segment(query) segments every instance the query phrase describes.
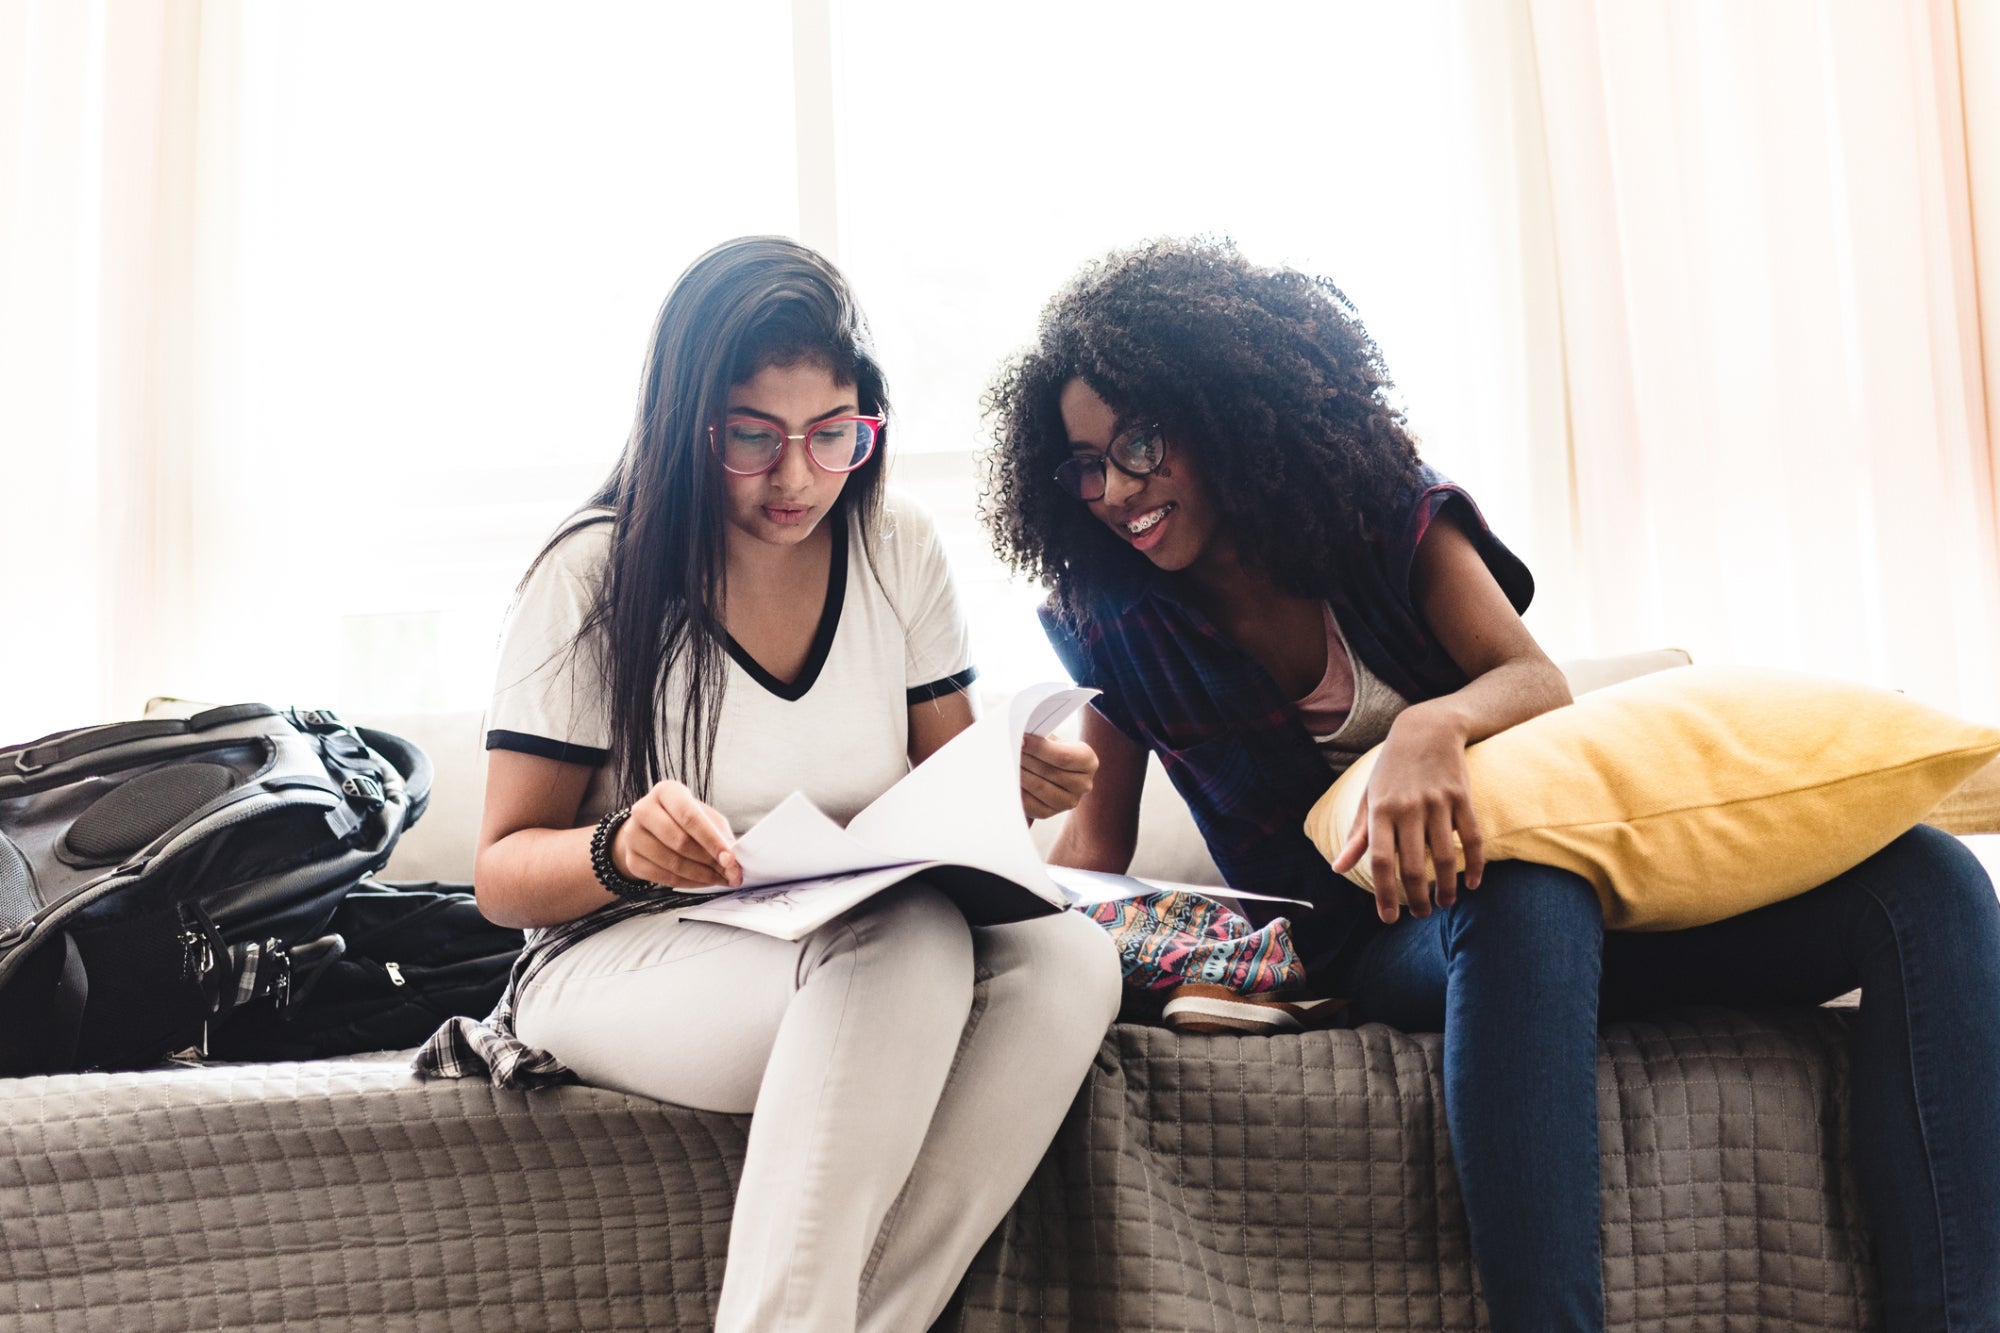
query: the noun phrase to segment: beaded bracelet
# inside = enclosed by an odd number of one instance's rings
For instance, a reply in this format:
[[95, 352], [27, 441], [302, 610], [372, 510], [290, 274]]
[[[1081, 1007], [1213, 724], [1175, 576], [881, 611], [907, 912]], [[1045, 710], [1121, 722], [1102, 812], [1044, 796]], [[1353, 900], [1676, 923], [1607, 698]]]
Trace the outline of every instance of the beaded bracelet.
[[630, 817], [630, 807], [624, 807], [605, 815], [597, 824], [591, 843], [591, 865], [596, 878], [606, 890], [623, 899], [649, 900], [675, 893], [669, 886], [627, 877], [618, 870], [611, 856], [611, 844], [619, 827]]

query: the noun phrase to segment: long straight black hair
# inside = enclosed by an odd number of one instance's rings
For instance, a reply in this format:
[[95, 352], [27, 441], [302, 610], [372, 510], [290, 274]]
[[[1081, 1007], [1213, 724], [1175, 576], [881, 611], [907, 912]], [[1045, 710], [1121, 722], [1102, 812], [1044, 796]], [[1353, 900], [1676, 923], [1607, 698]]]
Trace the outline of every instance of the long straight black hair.
[[[536, 563], [567, 535], [605, 517], [590, 510], [611, 509], [612, 537], [603, 583], [569, 651], [572, 669], [598, 671], [606, 704], [613, 782], [620, 803], [635, 801], [663, 777], [677, 778], [706, 800], [713, 770], [714, 739], [727, 674], [721, 613], [726, 532], [724, 483], [708, 429], [724, 419], [729, 391], [771, 365], [819, 364], [840, 384], [853, 384], [860, 413], [887, 414], [887, 388], [864, 318], [843, 275], [820, 254], [786, 237], [758, 236], [724, 242], [694, 261], [671, 288], [654, 323], [634, 424], [620, 459], [602, 486], [546, 545]], [[848, 478], [826, 522], [847, 523], [858, 514], [864, 538], [880, 525], [887, 431], [871, 457]], [[661, 719], [673, 711], [680, 717], [671, 746], [663, 748]], [[677, 667], [686, 691], [679, 700], [667, 697]]]

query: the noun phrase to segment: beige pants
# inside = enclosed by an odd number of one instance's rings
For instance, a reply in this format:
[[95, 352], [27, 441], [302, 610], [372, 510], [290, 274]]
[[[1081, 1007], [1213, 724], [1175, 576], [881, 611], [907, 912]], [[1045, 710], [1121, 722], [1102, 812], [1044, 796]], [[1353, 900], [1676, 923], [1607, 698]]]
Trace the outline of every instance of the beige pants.
[[1001, 927], [973, 929], [940, 893], [916, 883], [893, 890], [795, 943], [712, 924], [649, 916], [621, 922], [553, 960], [518, 1001], [516, 1028], [523, 1041], [553, 1053], [587, 1082], [696, 1108], [753, 1115], [718, 1311], [718, 1331], [825, 1330], [920, 1333], [937, 1317], [979, 1247], [1010, 1208], [1059, 1127], [1119, 1005], [1120, 967], [1109, 937], [1091, 920], [1072, 912]]

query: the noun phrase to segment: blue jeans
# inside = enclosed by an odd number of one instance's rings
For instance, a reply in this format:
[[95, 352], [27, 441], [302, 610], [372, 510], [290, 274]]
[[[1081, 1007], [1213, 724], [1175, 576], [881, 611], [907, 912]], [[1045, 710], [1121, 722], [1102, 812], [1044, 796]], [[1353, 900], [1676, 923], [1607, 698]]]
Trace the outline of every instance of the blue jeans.
[[1405, 915], [1326, 981], [1353, 1000], [1356, 1020], [1443, 1033], [1446, 1112], [1475, 1257], [1495, 1333], [1603, 1328], [1595, 1043], [1601, 994], [1609, 1011], [1700, 1002], [1744, 1007], [1816, 1004], [1860, 986], [1864, 996], [1853, 1034], [1852, 1117], [1857, 1185], [1875, 1244], [1886, 1329], [2000, 1332], [2000, 900], [1981, 865], [1954, 837], [1921, 825], [1857, 867], [1800, 896], [1721, 923], [1670, 933], [1606, 933], [1592, 888], [1575, 874], [1525, 862], [1493, 862], [1481, 888], [1421, 921]]

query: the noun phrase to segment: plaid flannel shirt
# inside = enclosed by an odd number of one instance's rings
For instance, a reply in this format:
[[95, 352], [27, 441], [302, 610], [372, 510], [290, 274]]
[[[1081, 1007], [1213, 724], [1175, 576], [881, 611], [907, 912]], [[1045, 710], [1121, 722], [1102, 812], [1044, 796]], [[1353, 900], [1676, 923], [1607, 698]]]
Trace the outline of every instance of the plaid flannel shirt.
[[[1357, 928], [1376, 921], [1369, 900], [1333, 871], [1302, 831], [1305, 815], [1332, 781], [1328, 765], [1290, 701], [1264, 668], [1179, 594], [1177, 580], [1133, 556], [1082, 624], [1071, 624], [1052, 607], [1042, 608], [1043, 629], [1074, 680], [1103, 691], [1093, 704], [1108, 721], [1161, 759], [1166, 772], [1187, 804], [1226, 883], [1241, 890], [1308, 899], [1317, 909], [1294, 923], [1294, 940], [1309, 969], [1316, 972], [1333, 959]], [[1339, 591], [1328, 600], [1351, 647], [1372, 672], [1411, 702], [1448, 694], [1468, 683], [1416, 608], [1409, 584], [1415, 553], [1430, 524], [1447, 509], [1473, 541], [1517, 611], [1526, 609], [1534, 588], [1528, 569], [1491, 533], [1469, 494], [1427, 467], [1398, 516], [1368, 542], [1369, 558], [1340, 571]], [[1245, 900], [1246, 913], [1261, 926], [1277, 914], [1278, 905]]]
[[532, 931], [510, 974], [509, 981], [493, 1013], [483, 1020], [460, 1017], [449, 1020], [418, 1049], [410, 1067], [423, 1077], [459, 1078], [484, 1076], [499, 1088], [534, 1088], [575, 1081], [575, 1075], [551, 1053], [522, 1043], [514, 1031], [517, 997], [543, 968], [583, 939], [626, 919], [664, 909], [662, 904], [620, 900], [574, 921]]

